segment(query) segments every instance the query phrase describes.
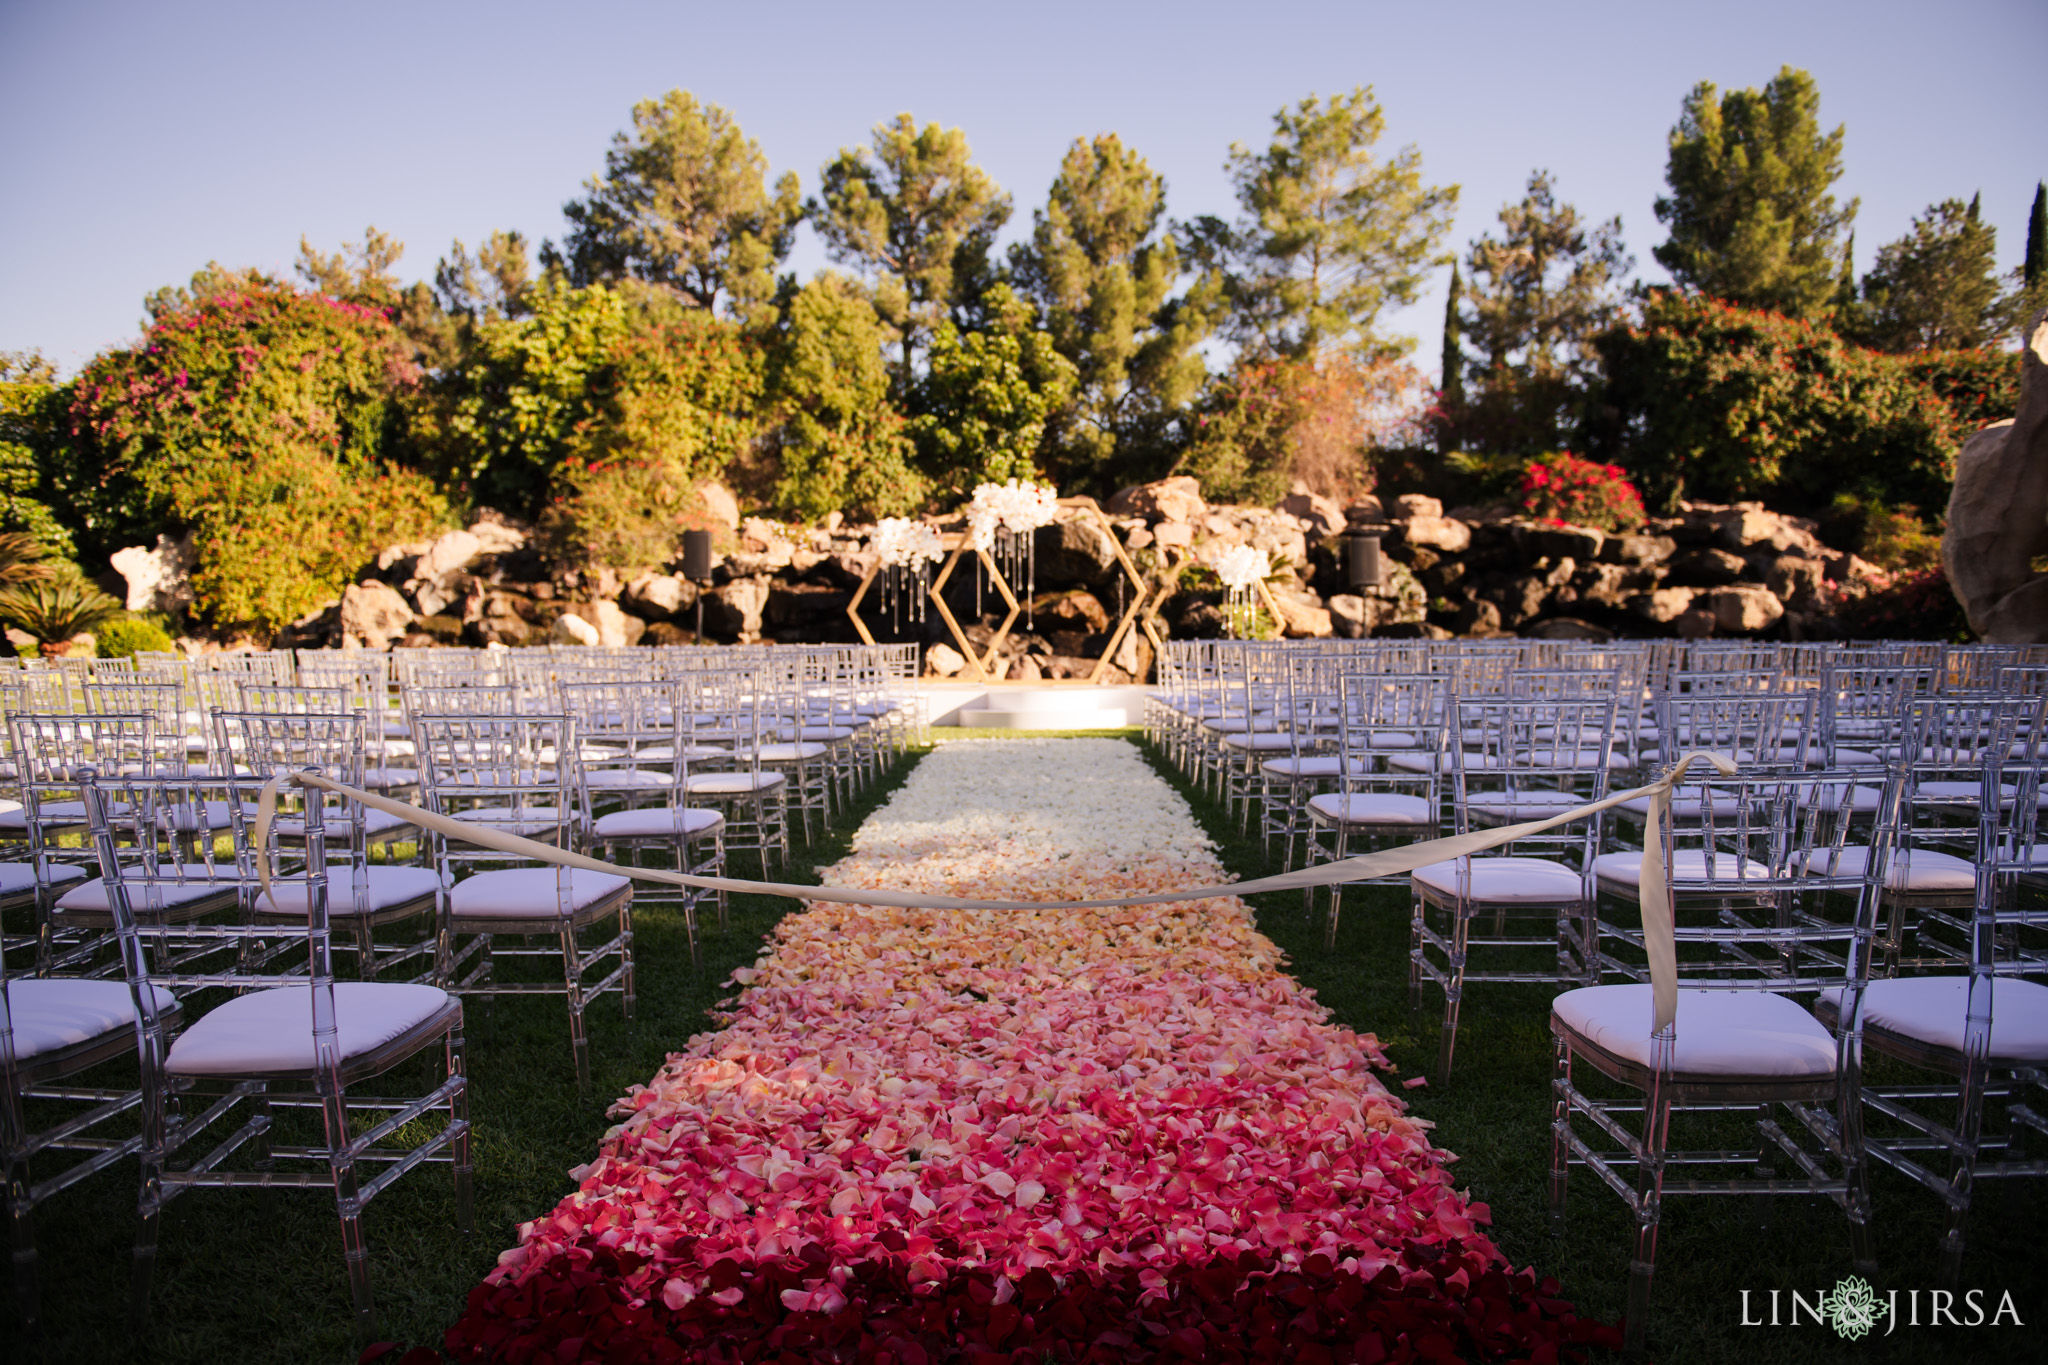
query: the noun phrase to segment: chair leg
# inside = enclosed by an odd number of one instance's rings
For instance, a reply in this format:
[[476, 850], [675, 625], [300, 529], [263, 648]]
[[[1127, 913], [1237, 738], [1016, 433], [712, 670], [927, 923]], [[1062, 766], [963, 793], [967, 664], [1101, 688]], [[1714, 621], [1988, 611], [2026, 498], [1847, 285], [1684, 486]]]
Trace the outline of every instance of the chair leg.
[[1461, 902], [1453, 908], [1454, 919], [1452, 944], [1445, 985], [1445, 1011], [1442, 1029], [1437, 1084], [1442, 1085], [1450, 1075], [1461, 1004], [1463, 979], [1467, 960], [1471, 907]]
[[34, 1335], [40, 1325], [37, 1254], [29, 1195], [31, 1182], [26, 1157], [15, 1153], [9, 1153], [6, 1194], [12, 1237], [14, 1276], [19, 1311], [25, 1335]]
[[342, 1238], [345, 1268], [350, 1288], [358, 1347], [366, 1348], [375, 1341], [375, 1312], [371, 1289], [368, 1252], [361, 1224], [361, 1206], [353, 1159], [348, 1150], [349, 1145], [345, 1101], [338, 1092], [322, 1095], [331, 1178], [333, 1183]]
[[1567, 1090], [1571, 1083], [1571, 1054], [1568, 1042], [1558, 1037], [1555, 1041], [1553, 1092], [1552, 1155], [1549, 1189], [1548, 1223], [1551, 1236], [1560, 1236], [1564, 1233], [1568, 1192], [1569, 1150], [1567, 1139], [1571, 1122], [1571, 1106]]
[[468, 1128], [466, 1045], [462, 1019], [459, 1015], [447, 1036], [445, 1046], [445, 1073], [448, 1078], [463, 1077], [463, 1083], [449, 1096], [449, 1121], [451, 1126], [460, 1125], [461, 1131], [451, 1144], [451, 1161], [456, 1202], [457, 1232], [466, 1236], [474, 1234], [474, 1207], [471, 1138]]
[[1949, 1207], [1945, 1230], [1940, 1245], [1940, 1284], [1953, 1290], [1959, 1282], [1964, 1248], [1964, 1230], [1973, 1194], [1974, 1171], [1981, 1135], [1984, 1093], [1988, 1067], [1982, 1051], [1966, 1050], [1954, 1137], [1954, 1166], [1946, 1196]]
[[1645, 1343], [1647, 1315], [1655, 1264], [1657, 1235], [1661, 1214], [1661, 1189], [1668, 1130], [1670, 1103], [1664, 1080], [1670, 1073], [1670, 1058], [1675, 1039], [1674, 1031], [1668, 1028], [1655, 1037], [1652, 1057], [1657, 1061], [1643, 1105], [1641, 1139], [1642, 1154], [1637, 1169], [1635, 1206], [1636, 1224], [1624, 1322], [1624, 1347], [1633, 1354], [1641, 1351]]
[[569, 1027], [579, 1096], [588, 1099], [592, 1084], [581, 981], [582, 973], [574, 921], [564, 921], [560, 931]]
[[[621, 974], [623, 1016], [629, 1024], [635, 1019], [636, 1003], [635, 961], [633, 951], [632, 900], [630, 895], [621, 904], [618, 914], [618, 925], [622, 957]], [[686, 924], [694, 967], [696, 960], [696, 946], [694, 925], [689, 923], [689, 914], [687, 904], [685, 910]]]

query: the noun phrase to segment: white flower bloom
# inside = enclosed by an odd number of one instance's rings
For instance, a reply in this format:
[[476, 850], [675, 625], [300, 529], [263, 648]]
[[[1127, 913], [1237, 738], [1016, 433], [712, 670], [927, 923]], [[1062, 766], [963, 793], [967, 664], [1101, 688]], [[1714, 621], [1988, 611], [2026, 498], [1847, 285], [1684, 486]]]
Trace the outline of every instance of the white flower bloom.
[[870, 544], [884, 566], [914, 567], [921, 563], [937, 561], [945, 555], [941, 537], [925, 523], [901, 518], [885, 518], [876, 525]]
[[1058, 515], [1057, 496], [1054, 487], [1011, 478], [1005, 484], [981, 483], [975, 490], [967, 512], [973, 544], [978, 550], [991, 548], [998, 528], [1013, 534], [1026, 534], [1054, 521]]
[[1250, 546], [1241, 545], [1228, 548], [1211, 556], [1208, 561], [1210, 566], [1228, 588], [1239, 590], [1249, 589], [1267, 577], [1271, 571], [1266, 554]]

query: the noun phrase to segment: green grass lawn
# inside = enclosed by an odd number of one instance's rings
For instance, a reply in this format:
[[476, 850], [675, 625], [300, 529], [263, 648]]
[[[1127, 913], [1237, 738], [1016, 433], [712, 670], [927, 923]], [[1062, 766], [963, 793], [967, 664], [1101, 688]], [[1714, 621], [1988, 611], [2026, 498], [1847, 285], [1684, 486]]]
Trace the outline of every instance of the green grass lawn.
[[[560, 999], [524, 998], [472, 1006], [469, 1048], [478, 1232], [459, 1237], [446, 1167], [414, 1171], [371, 1205], [366, 1218], [382, 1336], [411, 1343], [436, 1343], [522, 1222], [545, 1212], [574, 1187], [566, 1172], [595, 1155], [612, 1098], [650, 1077], [668, 1054], [713, 1025], [707, 1014], [731, 968], [750, 962], [789, 902], [736, 897], [728, 936], [706, 931], [702, 968], [693, 972], [678, 915], [655, 909], [637, 914], [640, 1020], [629, 1031], [612, 996], [591, 1007], [594, 1097], [577, 1099]], [[133, 1165], [122, 1165], [50, 1201], [37, 1213], [47, 1329], [39, 1345], [24, 1344], [11, 1293], [0, 1308], [0, 1359], [59, 1361], [349, 1361], [354, 1357], [338, 1230], [325, 1191], [194, 1191], [174, 1202], [162, 1221], [151, 1337], [131, 1340], [124, 1311], [135, 1202]], [[1751, 1202], [1668, 1202], [1651, 1337], [1660, 1361], [2037, 1359], [2037, 1319], [2048, 1312], [2048, 1257], [2039, 1249], [2048, 1200], [2036, 1182], [1983, 1189], [1972, 1219], [1964, 1285], [2012, 1292], [2026, 1328], [1912, 1332], [1850, 1346], [1824, 1327], [1740, 1328], [1739, 1290], [1762, 1304], [1772, 1289], [1824, 1290], [1849, 1271], [1846, 1225], [1832, 1202], [1779, 1199], [1761, 1226]], [[1557, 1276], [1585, 1311], [1612, 1319], [1621, 1312], [1630, 1240], [1623, 1204], [1587, 1175], [1575, 1179], [1568, 1232], [1558, 1241], [1545, 1235], [1550, 1067], [1546, 987], [1473, 986], [1466, 997], [1454, 1084], [1404, 1093], [1459, 1160], [1458, 1182], [1494, 1208], [1494, 1236], [1511, 1259]], [[1376, 1034], [1406, 1077], [1435, 1064], [1440, 999], [1414, 1012], [1407, 1000], [1405, 894], [1350, 896], [1336, 950], [1325, 951], [1293, 895], [1258, 899], [1259, 926], [1289, 953], [1294, 973], [1349, 1027]], [[1883, 1289], [1933, 1288], [1938, 1212], [1932, 1197], [1881, 1171], [1875, 1186]], [[1155, 766], [1187, 796], [1237, 876], [1271, 871], [1215, 804], [1188, 790], [1155, 755]], [[852, 829], [910, 770], [905, 763], [778, 878], [801, 881], [842, 855]], [[1016, 733], [939, 729], [941, 740]]]
[[[1751, 1290], [1752, 1319], [1767, 1312], [1771, 1290], [1815, 1294], [1852, 1272], [1846, 1218], [1831, 1200], [1784, 1196], [1761, 1208], [1749, 1197], [1666, 1198], [1650, 1327], [1650, 1356], [1668, 1362], [2039, 1360], [2048, 1356], [2048, 1182], [1980, 1184], [1970, 1219], [1961, 1287], [1985, 1290], [1987, 1316], [2008, 1290], [2024, 1327], [1898, 1330], [1887, 1340], [1842, 1341], [1828, 1326], [1741, 1327], [1741, 1290]], [[1453, 1081], [1407, 1092], [1415, 1114], [1437, 1125], [1433, 1140], [1460, 1157], [1453, 1169], [1457, 1182], [1494, 1211], [1493, 1236], [1511, 1261], [1557, 1277], [1584, 1312], [1618, 1321], [1625, 1299], [1633, 1220], [1622, 1201], [1587, 1171], [1574, 1172], [1564, 1236], [1547, 1234], [1552, 1045], [1547, 1023], [1552, 986], [1489, 983], [1468, 986], [1462, 1008]], [[1405, 890], [1371, 888], [1347, 894], [1335, 949], [1307, 921], [1299, 893], [1253, 897], [1260, 928], [1287, 952], [1291, 970], [1347, 1027], [1376, 1034], [1404, 1078], [1433, 1071], [1438, 1057], [1443, 997], [1427, 986], [1420, 1011], [1410, 1008], [1408, 988], [1409, 899]], [[1880, 1294], [1935, 1289], [1942, 1208], [1930, 1192], [1882, 1168], [1872, 1179]], [[1190, 789], [1162, 756], [1147, 749], [1156, 769], [1187, 797], [1233, 873], [1243, 879], [1278, 871], [1217, 803]], [[1700, 1145], [1735, 1148], [1754, 1143], [1754, 1126], [1723, 1141], [1719, 1136]]]

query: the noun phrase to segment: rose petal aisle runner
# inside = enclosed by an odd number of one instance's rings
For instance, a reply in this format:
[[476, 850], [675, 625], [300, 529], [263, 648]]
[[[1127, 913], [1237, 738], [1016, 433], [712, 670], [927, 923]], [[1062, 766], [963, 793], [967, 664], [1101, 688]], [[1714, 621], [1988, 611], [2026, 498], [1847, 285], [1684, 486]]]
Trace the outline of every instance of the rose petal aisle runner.
[[[1512, 1272], [1483, 1231], [1488, 1211], [1455, 1192], [1440, 1153], [1373, 1072], [1388, 1068], [1374, 1038], [1341, 1028], [1287, 975], [1241, 901], [1226, 899], [1109, 911], [935, 912], [821, 904], [784, 918], [719, 1033], [700, 1036], [612, 1110], [618, 1121], [572, 1195], [521, 1231], [446, 1342], [461, 1360], [872, 1361], [1548, 1359], [1609, 1336], [1526, 1271]], [[1111, 897], [1227, 879], [1185, 803], [1123, 741], [967, 740], [938, 747], [863, 828], [826, 881], [970, 897], [1044, 900]]]

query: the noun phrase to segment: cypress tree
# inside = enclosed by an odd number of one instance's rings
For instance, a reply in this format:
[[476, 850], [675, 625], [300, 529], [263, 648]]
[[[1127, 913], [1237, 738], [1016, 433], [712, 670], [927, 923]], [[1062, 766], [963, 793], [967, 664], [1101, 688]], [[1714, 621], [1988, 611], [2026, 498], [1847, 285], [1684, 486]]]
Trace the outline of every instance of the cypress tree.
[[2037, 190], [2031, 208], [2026, 246], [2022, 267], [2023, 285], [2030, 290], [2048, 274], [2048, 182], [2037, 182]]
[[1460, 306], [1462, 299], [1462, 282], [1458, 264], [1454, 261], [1447, 297], [1441, 355], [1440, 408], [1444, 414], [1438, 428], [1439, 452], [1447, 453], [1456, 448], [1455, 423], [1464, 406], [1463, 370], [1465, 361], [1462, 352]]

